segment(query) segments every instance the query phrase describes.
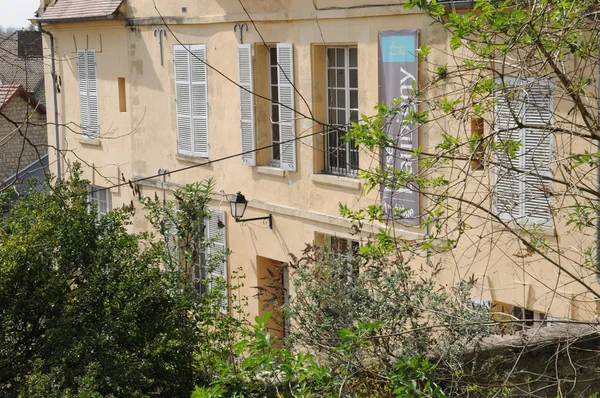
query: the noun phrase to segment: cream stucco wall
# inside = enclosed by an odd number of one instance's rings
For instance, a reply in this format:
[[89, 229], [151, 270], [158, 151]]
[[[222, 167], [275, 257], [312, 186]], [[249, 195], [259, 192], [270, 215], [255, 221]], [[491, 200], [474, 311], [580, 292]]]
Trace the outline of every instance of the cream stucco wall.
[[[236, 224], [229, 216], [226, 241], [233, 252], [228, 261], [230, 270], [241, 267], [248, 278], [243, 293], [249, 296], [251, 316], [258, 314], [257, 301], [253, 298], [258, 276], [257, 257], [287, 262], [289, 253], [299, 254], [307, 242], [312, 242], [316, 232], [356, 239], [365, 238], [379, 226], [367, 226], [359, 237], [353, 236], [350, 223], [339, 216], [338, 203], [346, 203], [354, 209], [378, 202], [377, 191], [365, 195], [358, 180], [320, 174], [322, 136], [316, 135], [297, 142], [297, 171], [289, 172], [267, 167], [243, 166], [239, 158], [219, 160], [240, 152], [239, 111], [239, 88], [227, 79], [238, 81], [237, 54], [238, 34], [233, 31], [234, 22], [248, 20], [237, 0], [219, 0], [196, 2], [176, 1], [160, 2], [159, 10], [169, 24], [163, 44], [164, 65], [160, 64], [158, 41], [153, 32], [157, 28], [164, 28], [151, 0], [126, 0], [121, 8], [124, 20], [53, 24], [46, 26], [56, 37], [57, 71], [62, 83], [58, 104], [61, 127], [61, 147], [70, 151], [66, 156], [68, 164], [78, 159], [88, 164], [86, 175], [96, 185], [107, 186], [119, 182], [121, 177], [133, 179], [156, 175], [159, 169], [177, 170], [191, 166], [198, 166], [167, 176], [167, 190], [209, 177], [217, 179], [213, 206], [228, 210], [227, 202], [220, 197], [219, 192], [230, 194], [241, 191], [251, 200], [246, 217], [258, 217], [273, 213], [273, 230], [260, 223]], [[293, 42], [297, 109], [302, 115], [323, 114], [323, 101], [315, 90], [315, 64], [321, 62], [317, 47], [325, 45], [357, 45], [359, 57], [359, 105], [361, 113], [370, 114], [378, 100], [377, 43], [378, 31], [392, 29], [420, 29], [420, 42], [436, 48], [428, 60], [439, 65], [446, 63], [447, 38], [440, 26], [432, 26], [428, 17], [396, 6], [339, 9], [335, 7], [356, 5], [348, 1], [316, 0], [317, 11], [310, 0], [244, 1], [266, 43]], [[498, 231], [510, 249], [487, 244], [475, 245], [464, 239], [453, 255], [431, 256], [430, 260], [442, 262], [446, 267], [445, 279], [448, 286], [475, 274], [477, 278], [475, 295], [545, 312], [549, 309], [558, 317], [578, 317], [572, 307], [573, 297], [578, 297], [583, 289], [560, 276], [559, 290], [565, 294], [559, 301], [548, 296], [558, 277], [556, 270], [536, 259], [524, 259], [523, 264], [515, 263], [510, 251], [511, 237]], [[209, 165], [199, 165], [207, 160], [178, 157], [175, 109], [172, 47], [177, 44], [207, 44], [209, 115]], [[77, 82], [76, 48], [96, 49], [99, 99], [100, 140], [92, 143], [79, 137], [79, 96]], [[433, 148], [440, 140], [440, 128], [425, 128], [420, 131], [420, 144], [425, 150]], [[244, 43], [254, 43], [255, 67], [262, 64], [258, 58], [263, 41], [249, 20], [249, 31], [244, 33]], [[113, 206], [130, 203], [134, 198], [127, 186], [111, 189]], [[314, 121], [300, 116], [296, 123], [296, 134], [320, 131]], [[119, 112], [117, 77], [125, 77], [127, 112]], [[397, 235], [413, 240], [425, 234], [423, 229], [397, 226]], [[160, 177], [141, 183], [142, 194], [151, 195], [161, 190]], [[372, 154], [361, 152], [360, 168], [375, 167]], [[420, 70], [420, 84], [425, 85], [432, 76], [425, 70]], [[147, 225], [140, 216], [134, 226], [135, 230], [146, 229]], [[481, 176], [490, 184], [493, 178], [488, 169]], [[482, 226], [479, 232], [487, 234], [492, 226]], [[51, 79], [46, 79], [46, 90], [51, 93]], [[262, 78], [256, 75], [267, 71], [255, 70], [255, 82]], [[378, 2], [364, 0], [356, 4], [374, 4]], [[54, 134], [51, 128], [48, 134], [52, 145]], [[415, 266], [426, 261], [422, 258], [416, 258]], [[48, 114], [55, 112], [49, 100]], [[586, 295], [587, 305], [594, 304]]]

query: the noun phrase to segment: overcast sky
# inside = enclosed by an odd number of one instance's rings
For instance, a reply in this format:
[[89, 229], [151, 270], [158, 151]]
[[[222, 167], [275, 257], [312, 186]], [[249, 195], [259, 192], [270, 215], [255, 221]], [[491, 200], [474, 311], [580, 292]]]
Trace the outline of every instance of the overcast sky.
[[29, 26], [28, 18], [32, 18], [40, 3], [40, 0], [0, 0], [0, 26], [20, 28]]

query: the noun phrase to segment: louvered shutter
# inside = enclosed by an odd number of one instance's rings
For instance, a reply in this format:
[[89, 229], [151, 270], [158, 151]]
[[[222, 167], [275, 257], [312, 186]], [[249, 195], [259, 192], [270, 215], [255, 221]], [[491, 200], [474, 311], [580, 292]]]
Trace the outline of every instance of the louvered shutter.
[[98, 97], [95, 50], [78, 50], [77, 54], [78, 58], [78, 72], [80, 99], [80, 118], [81, 134], [86, 137], [92, 139], [99, 139]]
[[513, 159], [503, 147], [510, 141], [521, 141], [521, 131], [518, 127], [518, 121], [522, 120], [524, 109], [519, 82], [515, 79], [504, 79], [504, 81], [497, 80], [499, 87], [495, 94], [495, 128], [496, 132], [495, 139], [503, 146], [495, 152], [495, 159], [497, 164], [495, 168], [495, 196], [494, 201], [496, 212], [501, 218], [508, 221], [521, 219], [523, 212], [521, 174], [511, 170], [511, 166], [521, 170], [522, 147]]
[[[208, 250], [208, 255], [219, 253], [223, 253], [226, 249], [226, 215], [224, 211], [218, 210], [212, 210], [211, 217], [206, 222], [207, 238], [210, 240], [215, 239], [213, 245]], [[212, 273], [212, 277], [222, 276], [227, 282], [227, 265], [226, 256], [224, 256], [222, 261], [217, 265]], [[219, 220], [223, 224], [223, 228], [219, 228]]]
[[[211, 216], [205, 222], [205, 228], [207, 239], [213, 243], [207, 250], [208, 259], [213, 255], [221, 255], [222, 259], [215, 267], [211, 273], [207, 275], [208, 280], [212, 280], [218, 277], [222, 277], [227, 284], [228, 277], [227, 268], [227, 255], [222, 254], [226, 252], [226, 212], [219, 210], [211, 210]], [[227, 299], [221, 304], [222, 310], [227, 310]], [[223, 227], [219, 229], [219, 221], [221, 221]]]
[[88, 85], [87, 78], [87, 58], [85, 50], [78, 50], [77, 54], [78, 60], [78, 78], [80, 98], [80, 120], [81, 134], [86, 137], [89, 137], [88, 129], [89, 125]]
[[525, 196], [524, 211], [528, 221], [540, 224], [551, 224], [551, 182], [539, 177], [551, 177], [552, 147], [552, 134], [549, 128], [553, 123], [553, 88], [549, 81], [532, 81], [527, 84], [527, 95], [524, 116], [524, 123], [526, 127], [523, 132], [524, 137], [523, 154], [523, 169], [526, 173], [523, 177]]
[[278, 90], [280, 106], [279, 107], [279, 119], [281, 146], [281, 169], [286, 170], [295, 171], [296, 167], [295, 114], [294, 98], [293, 53], [293, 48], [292, 44], [286, 43], [278, 43], [277, 48], [278, 76]]
[[86, 56], [87, 60], [86, 62], [87, 74], [88, 102], [88, 136], [93, 139], [99, 139], [99, 128], [98, 105], [98, 92], [96, 66], [96, 55], [94, 50], [87, 50]]
[[256, 154], [254, 151], [256, 147], [255, 138], [254, 104], [253, 87], [252, 44], [240, 44], [238, 47], [238, 69], [239, 73], [240, 105], [241, 121], [240, 119], [241, 139], [241, 152], [253, 151], [242, 155], [242, 163], [249, 166], [256, 166]]
[[193, 155], [192, 133], [191, 110], [190, 75], [190, 70], [189, 53], [186, 47], [179, 45], [174, 45], [173, 49], [174, 57], [175, 84], [176, 96], [176, 111], [178, 139], [178, 153], [186, 155]]
[[188, 46], [190, 50], [191, 78], [191, 97], [193, 144], [193, 155], [201, 157], [208, 157], [208, 105], [207, 82], [206, 51], [206, 45], [201, 44]]

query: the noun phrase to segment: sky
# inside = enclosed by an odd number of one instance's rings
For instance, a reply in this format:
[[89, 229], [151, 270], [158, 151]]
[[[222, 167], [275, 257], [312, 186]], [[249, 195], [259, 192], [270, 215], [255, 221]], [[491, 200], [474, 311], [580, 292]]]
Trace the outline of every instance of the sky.
[[0, 0], [0, 26], [5, 27], [9, 27], [20, 28], [29, 26], [28, 18], [32, 18], [40, 3], [40, 0]]

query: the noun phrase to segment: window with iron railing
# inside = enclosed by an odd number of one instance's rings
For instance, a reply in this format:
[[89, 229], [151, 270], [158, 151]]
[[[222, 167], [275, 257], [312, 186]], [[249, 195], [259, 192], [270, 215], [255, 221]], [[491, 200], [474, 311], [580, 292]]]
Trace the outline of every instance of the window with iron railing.
[[325, 167], [325, 173], [357, 177], [359, 168], [359, 153], [358, 148], [354, 140], [345, 140], [346, 133], [351, 127], [351, 122], [358, 122], [359, 115], [358, 110], [358, 51], [356, 47], [328, 47], [326, 52], [327, 72], [327, 123], [333, 127], [328, 130], [326, 142]]

